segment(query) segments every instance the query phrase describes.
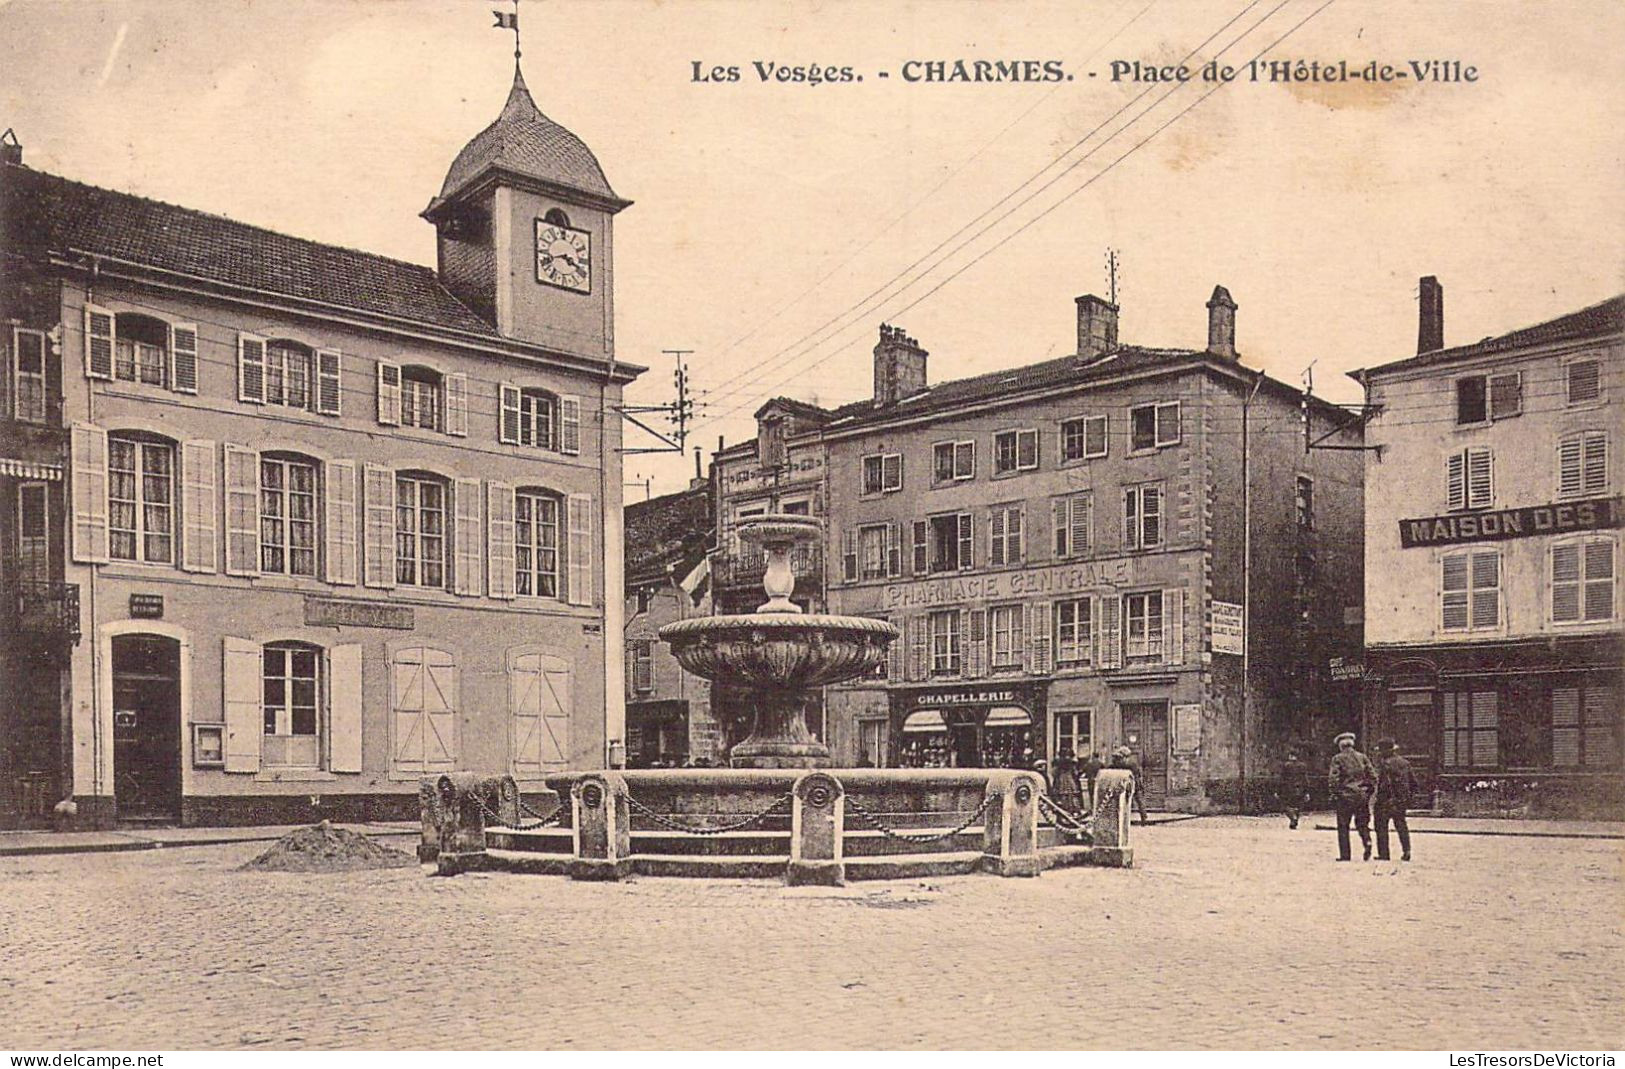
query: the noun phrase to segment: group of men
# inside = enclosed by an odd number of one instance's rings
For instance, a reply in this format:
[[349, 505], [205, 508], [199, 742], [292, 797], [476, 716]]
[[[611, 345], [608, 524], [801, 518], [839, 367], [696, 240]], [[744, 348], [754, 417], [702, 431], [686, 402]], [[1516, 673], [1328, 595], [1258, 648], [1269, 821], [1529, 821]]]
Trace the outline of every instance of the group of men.
[[[1406, 816], [1414, 785], [1409, 763], [1399, 754], [1393, 738], [1379, 739], [1377, 765], [1355, 748], [1356, 735], [1345, 731], [1334, 738], [1339, 751], [1332, 757], [1326, 780], [1337, 818], [1339, 861], [1351, 861], [1351, 821], [1362, 840], [1364, 861], [1372, 858], [1371, 818], [1375, 815], [1377, 858], [1390, 861], [1389, 823], [1398, 833], [1402, 861], [1411, 861], [1410, 833]], [[1294, 751], [1283, 765], [1282, 798], [1291, 829], [1298, 826], [1302, 807], [1308, 798], [1308, 769]]]

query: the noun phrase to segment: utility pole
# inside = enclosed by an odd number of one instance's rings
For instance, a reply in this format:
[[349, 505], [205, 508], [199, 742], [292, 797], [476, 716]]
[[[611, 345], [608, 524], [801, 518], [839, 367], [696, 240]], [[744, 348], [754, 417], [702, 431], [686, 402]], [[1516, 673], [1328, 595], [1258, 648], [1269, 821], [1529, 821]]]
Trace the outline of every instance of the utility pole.
[[1106, 268], [1108, 279], [1109, 302], [1115, 307], [1118, 303], [1118, 283], [1119, 257], [1116, 249], [1108, 247], [1106, 254]]
[[[668, 404], [648, 405], [621, 404], [619, 410], [623, 418], [659, 441], [661, 445], [650, 447], [623, 447], [621, 451], [625, 455], [652, 453], [682, 453], [685, 449], [688, 426], [695, 413], [695, 403], [689, 391], [689, 380], [684, 360], [694, 350], [666, 349], [662, 353], [674, 357], [676, 364], [674, 375], [675, 399]], [[660, 414], [673, 429], [669, 436], [639, 419], [638, 415]]]

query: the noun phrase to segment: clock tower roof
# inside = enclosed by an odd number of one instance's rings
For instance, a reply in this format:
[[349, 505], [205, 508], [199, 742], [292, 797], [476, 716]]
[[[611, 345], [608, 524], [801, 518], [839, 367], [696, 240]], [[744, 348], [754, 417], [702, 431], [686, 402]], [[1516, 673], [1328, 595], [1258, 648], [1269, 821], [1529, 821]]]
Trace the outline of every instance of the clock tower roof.
[[536, 105], [516, 64], [512, 88], [499, 117], [465, 145], [450, 167], [441, 190], [422, 214], [432, 220], [442, 209], [489, 175], [495, 174], [549, 190], [575, 195], [588, 203], [615, 212], [629, 205], [612, 190], [595, 155], [579, 137], [542, 113]]

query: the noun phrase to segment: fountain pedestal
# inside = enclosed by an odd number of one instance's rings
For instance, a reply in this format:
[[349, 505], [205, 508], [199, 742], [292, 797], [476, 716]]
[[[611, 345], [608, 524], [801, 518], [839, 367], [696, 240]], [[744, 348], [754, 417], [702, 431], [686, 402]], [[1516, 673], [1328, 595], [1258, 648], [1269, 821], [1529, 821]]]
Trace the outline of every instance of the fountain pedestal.
[[752, 734], [734, 746], [730, 753], [730, 765], [737, 768], [822, 768], [830, 766], [829, 748], [813, 736], [807, 726], [801, 695], [758, 691], [751, 696], [756, 704]]

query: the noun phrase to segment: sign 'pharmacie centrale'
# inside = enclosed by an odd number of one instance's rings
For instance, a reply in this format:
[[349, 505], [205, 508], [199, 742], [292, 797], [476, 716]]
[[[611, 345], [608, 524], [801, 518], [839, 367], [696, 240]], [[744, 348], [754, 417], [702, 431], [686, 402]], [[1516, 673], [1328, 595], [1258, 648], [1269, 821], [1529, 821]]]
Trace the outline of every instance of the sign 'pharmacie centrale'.
[[1510, 509], [1399, 520], [1401, 544], [1404, 548], [1500, 540], [1619, 528], [1625, 525], [1625, 497], [1616, 496]]
[[883, 595], [884, 607], [891, 610], [956, 605], [1033, 595], [1059, 595], [1132, 585], [1140, 581], [1137, 560], [1125, 558], [959, 578], [947, 578], [886, 586]]

